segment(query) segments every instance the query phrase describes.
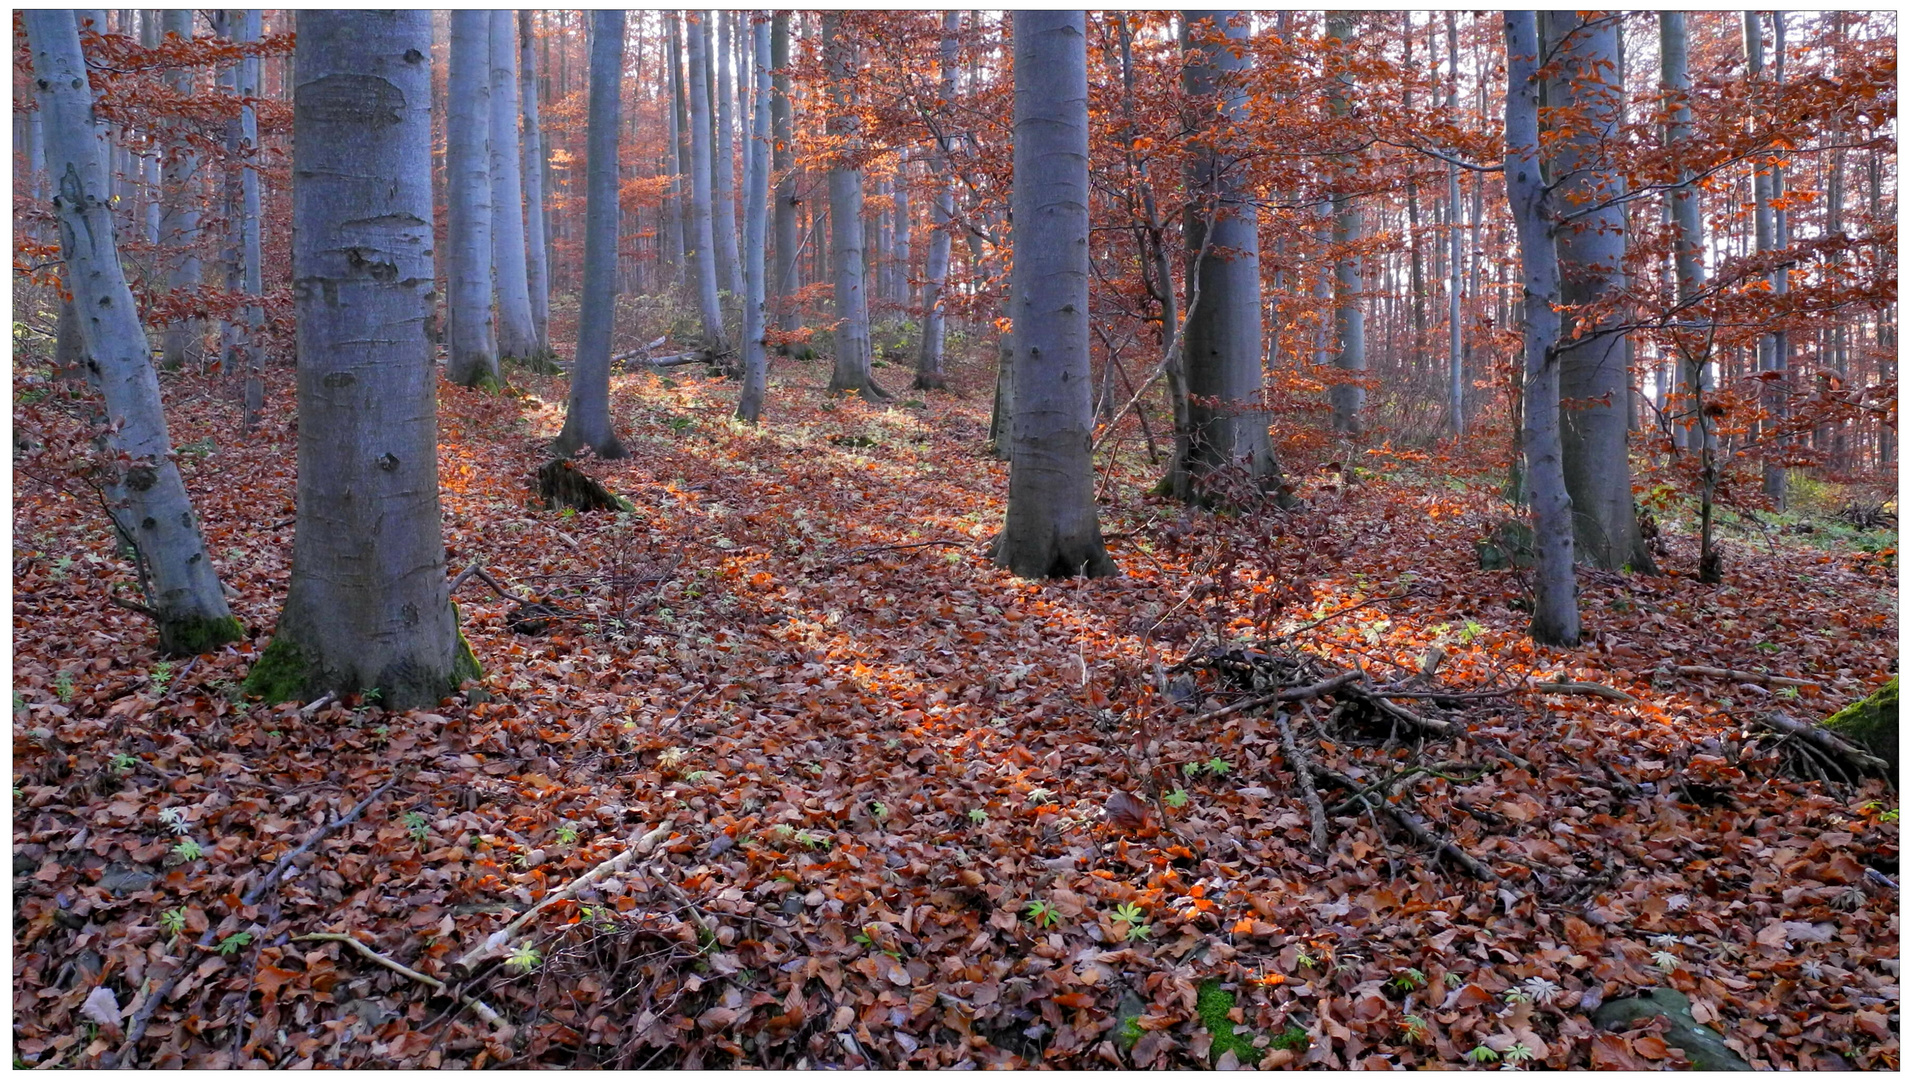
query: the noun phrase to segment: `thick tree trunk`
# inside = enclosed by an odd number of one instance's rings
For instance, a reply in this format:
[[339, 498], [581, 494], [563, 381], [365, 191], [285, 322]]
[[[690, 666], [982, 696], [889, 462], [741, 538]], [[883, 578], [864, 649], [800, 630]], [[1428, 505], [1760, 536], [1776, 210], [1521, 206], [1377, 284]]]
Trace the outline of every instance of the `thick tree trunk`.
[[775, 263], [773, 293], [777, 329], [786, 333], [798, 329], [801, 317], [792, 295], [799, 289], [798, 202], [793, 150], [793, 122], [789, 65], [790, 61], [789, 15], [788, 11], [776, 11], [772, 17], [771, 30], [772, 95], [771, 114], [773, 143], [772, 166], [776, 174], [773, 220]]
[[[162, 187], [165, 211], [161, 229], [162, 242], [169, 258], [168, 290], [197, 290], [202, 285], [202, 265], [196, 247], [199, 240], [201, 179], [198, 154], [180, 153], [169, 158], [162, 169]], [[163, 364], [169, 369], [177, 369], [203, 358], [204, 320], [189, 318], [166, 326], [163, 339]], [[164, 31], [189, 41], [193, 36], [193, 9], [170, 9], [165, 12]], [[188, 96], [192, 93], [192, 72], [182, 67], [166, 75], [173, 92]]]
[[[1336, 189], [1331, 196], [1332, 220], [1332, 241], [1336, 249], [1333, 298], [1334, 330], [1338, 345], [1332, 361], [1347, 380], [1362, 380], [1367, 367], [1363, 310], [1360, 298], [1364, 285], [1360, 258], [1350, 250], [1363, 236], [1362, 214], [1352, 194], [1343, 189], [1358, 183], [1356, 162], [1349, 160], [1342, 163]], [[1332, 386], [1329, 394], [1334, 431], [1356, 435], [1363, 431], [1364, 386], [1358, 381], [1345, 381]], [[1334, 12], [1327, 17], [1326, 38], [1346, 42], [1352, 40], [1354, 13]], [[1351, 86], [1351, 75], [1341, 75], [1329, 93], [1328, 106], [1334, 116], [1349, 116], [1350, 106], [1339, 86]]]
[[[830, 261], [834, 272], [836, 326], [834, 333], [835, 356], [828, 394], [858, 393], [869, 400], [887, 400], [890, 396], [873, 381], [865, 280], [862, 219], [863, 181], [861, 168], [846, 156], [838, 156], [829, 166]], [[853, 105], [848, 80], [856, 62], [852, 45], [843, 38], [838, 12], [824, 12], [822, 19], [823, 45], [833, 107], [828, 122], [828, 132], [838, 140], [838, 155], [851, 155], [859, 151], [859, 127], [851, 112]]]
[[744, 247], [745, 289], [743, 309], [743, 362], [744, 380], [737, 407], [737, 417], [753, 424], [759, 420], [765, 392], [768, 359], [765, 338], [766, 318], [766, 253], [770, 156], [772, 79], [770, 67], [770, 24], [758, 20], [751, 29], [754, 60], [752, 66], [756, 79], [752, 133], [745, 145], [748, 163], [744, 200]]
[[1519, 241], [1524, 282], [1524, 458], [1533, 511], [1537, 553], [1532, 638], [1541, 644], [1571, 646], [1578, 642], [1581, 631], [1576, 594], [1572, 508], [1564, 477], [1559, 419], [1559, 362], [1561, 286], [1556, 242], [1557, 213], [1541, 163], [1539, 135], [1540, 47], [1536, 12], [1505, 12], [1507, 71], [1505, 115], [1505, 182]]
[[[944, 351], [946, 334], [945, 292], [951, 263], [954, 222], [954, 170], [945, 148], [937, 145], [932, 163], [935, 176], [935, 193], [932, 209], [933, 232], [930, 238], [923, 290], [923, 316], [921, 345], [914, 384], [915, 389], [941, 389], [946, 387]], [[956, 9], [944, 12], [939, 54], [940, 98], [952, 104], [955, 100], [958, 38], [961, 14]]]
[[104, 498], [119, 535], [134, 551], [148, 605], [158, 626], [160, 651], [170, 655], [195, 655], [241, 637], [242, 629], [229, 612], [172, 452], [158, 381], [152, 368], [148, 343], [119, 259], [105, 171], [104, 147], [93, 111], [94, 101], [72, 10], [36, 9], [23, 13], [34, 62], [34, 91], [42, 114], [66, 279], [77, 312], [87, 380], [103, 395], [105, 409], [100, 435]]
[[587, 158], [587, 191], [583, 285], [576, 356], [564, 426], [553, 447], [559, 454], [570, 455], [587, 445], [601, 458], [622, 458], [626, 453], [614, 431], [609, 410], [609, 375], [619, 218], [618, 177], [621, 73], [626, 15], [621, 9], [592, 11]]
[[703, 28], [705, 47], [710, 42], [709, 19], [717, 23], [715, 77], [716, 84], [714, 158], [716, 252], [721, 273], [720, 282], [740, 303], [744, 292], [744, 274], [738, 250], [736, 203], [733, 84], [730, 59], [731, 53], [729, 12], [718, 11], [705, 14]]
[[492, 317], [492, 192], [489, 174], [490, 112], [489, 48], [490, 12], [460, 9], [451, 13], [446, 139], [449, 267], [447, 272], [450, 343], [447, 377], [462, 386], [497, 386], [502, 380], [495, 346]]
[[[1555, 231], [1563, 304], [1572, 309], [1607, 303], [1624, 292], [1623, 265], [1628, 243], [1623, 211], [1612, 201], [1623, 193], [1623, 179], [1604, 149], [1617, 137], [1623, 121], [1623, 86], [1615, 77], [1620, 25], [1610, 14], [1551, 11], [1543, 15], [1548, 52], [1560, 67], [1548, 86], [1549, 104], [1571, 110], [1571, 133], [1554, 141], [1548, 174], [1562, 178], [1552, 205], [1568, 217]], [[1611, 328], [1626, 319], [1623, 311], [1608, 311], [1592, 324], [1574, 315], [1564, 319], [1558, 346], [1563, 470], [1574, 513], [1577, 555], [1604, 570], [1633, 569], [1654, 574], [1655, 567], [1640, 532], [1631, 487], [1628, 447], [1630, 381], [1624, 333]]]
[[534, 31], [531, 10], [518, 11], [520, 90], [522, 117], [522, 153], [519, 173], [526, 204], [526, 278], [532, 321], [532, 345], [536, 355], [548, 357], [550, 353], [548, 326], [550, 284], [545, 223], [543, 180], [546, 158], [541, 130]]
[[540, 359], [529, 293], [521, 163], [516, 35], [513, 14], [507, 8], [490, 11], [489, 56], [489, 173], [491, 186], [493, 259], [497, 305], [497, 351], [500, 359]]
[[459, 634], [446, 583], [437, 478], [436, 375], [427, 323], [434, 280], [431, 213], [430, 12], [312, 12], [300, 13], [294, 96], [294, 276], [297, 307], [299, 417], [297, 515], [291, 584], [272, 642], [247, 678], [247, 689], [274, 701], [376, 690], [379, 704], [391, 710], [430, 707], [479, 671]]
[[1013, 12], [1014, 115], [1012, 217], [1015, 227], [1011, 319], [1015, 342], [1013, 436], [1006, 524], [996, 543], [995, 562], [1022, 577], [1106, 576], [1117, 572], [1102, 540], [1094, 502], [1088, 308], [1089, 237], [1088, 130], [1085, 12], [1037, 10]]
[[[1236, 472], [1255, 487], [1277, 491], [1283, 482], [1270, 440], [1262, 396], [1262, 318], [1257, 205], [1240, 179], [1240, 162], [1227, 146], [1224, 132], [1202, 134], [1213, 142], [1195, 157], [1188, 180], [1191, 202], [1185, 220], [1189, 305], [1181, 345], [1189, 403], [1187, 426], [1176, 433], [1178, 446], [1168, 473], [1169, 486], [1178, 499], [1201, 503], [1224, 498], [1214, 481], [1224, 472]], [[1240, 50], [1249, 36], [1243, 18], [1234, 26], [1236, 11], [1186, 12], [1183, 18], [1184, 83], [1198, 127], [1235, 124], [1244, 118], [1247, 92], [1237, 79], [1250, 65]]]
[[711, 110], [708, 91], [706, 26], [692, 22], [687, 27], [687, 77], [690, 115], [690, 139], [693, 236], [696, 251], [697, 297], [703, 332], [703, 347], [713, 356], [727, 351], [719, 297], [718, 276], [720, 265], [715, 255], [715, 229], [712, 196]]

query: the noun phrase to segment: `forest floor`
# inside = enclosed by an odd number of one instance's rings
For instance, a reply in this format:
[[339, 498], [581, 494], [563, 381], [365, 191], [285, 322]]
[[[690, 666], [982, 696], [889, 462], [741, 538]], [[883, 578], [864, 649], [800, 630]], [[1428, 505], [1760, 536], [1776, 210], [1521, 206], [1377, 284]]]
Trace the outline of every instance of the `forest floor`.
[[[631, 457], [581, 465], [633, 504], [628, 513], [544, 511], [530, 483], [560, 422], [564, 381], [516, 374], [508, 396], [441, 388], [441, 474], [451, 573], [479, 559], [502, 584], [558, 609], [541, 637], [512, 632], [512, 603], [470, 579], [456, 596], [484, 680], [432, 712], [385, 713], [372, 701], [262, 707], [237, 690], [284, 598], [293, 541], [295, 402], [280, 378], [260, 433], [243, 436], [228, 380], [167, 377], [174, 444], [249, 643], [187, 662], [158, 662], [149, 624], [107, 597], [137, 588], [93, 497], [54, 474], [16, 475], [14, 522], [14, 1028], [17, 1065], [85, 1067], [122, 1054], [125, 1026], [148, 1014], [140, 1065], [740, 1065], [1373, 1066], [1678, 1067], [1684, 1056], [1663, 1026], [1597, 1031], [1595, 1005], [1647, 987], [1673, 986], [1757, 1068], [1895, 1068], [1899, 1062], [1897, 898], [1895, 792], [1790, 776], [1758, 715], [1817, 718], [1876, 687], [1895, 667], [1898, 617], [1894, 553], [1780, 536], [1730, 543], [1725, 586], [1698, 585], [1694, 540], [1666, 529], [1661, 576], [1582, 575], [1587, 644], [1567, 651], [1527, 643], [1520, 570], [1480, 571], [1472, 546], [1500, 515], [1497, 463], [1370, 448], [1339, 469], [1320, 448], [1291, 455], [1304, 513], [1196, 514], [1142, 494], [1154, 471], [1130, 437], [1104, 484], [1103, 520], [1119, 578], [1026, 583], [989, 566], [985, 544], [1002, 517], [1006, 467], [985, 455], [985, 386], [880, 410], [824, 400], [825, 365], [780, 361], [761, 429], [730, 420], [735, 385], [692, 373], [619, 375], [613, 409]], [[1282, 713], [1306, 758], [1388, 797], [1493, 876], [1483, 881], [1321, 779], [1331, 838], [1321, 858], [1307, 850], [1313, 817], [1271, 711], [1204, 716], [1251, 693], [1241, 672], [1365, 670], [1371, 686], [1411, 679], [1436, 645], [1442, 692], [1509, 690], [1498, 697], [1399, 700], [1443, 735], [1339, 698], [1295, 702]], [[528, 907], [636, 844], [642, 855], [546, 910], [467, 979], [455, 962]], [[240, 900], [300, 840], [381, 789], [360, 819], [327, 835], [253, 908]], [[15, 368], [16, 427], [53, 439], [72, 425]], [[495, 1010], [501, 1026], [339, 942], [297, 938], [340, 933]], [[1805, 688], [1676, 673], [1694, 664], [1809, 680]], [[1532, 681], [1598, 683], [1618, 695], [1536, 693]], [[183, 965], [186, 973], [154, 1009], [146, 999]]]

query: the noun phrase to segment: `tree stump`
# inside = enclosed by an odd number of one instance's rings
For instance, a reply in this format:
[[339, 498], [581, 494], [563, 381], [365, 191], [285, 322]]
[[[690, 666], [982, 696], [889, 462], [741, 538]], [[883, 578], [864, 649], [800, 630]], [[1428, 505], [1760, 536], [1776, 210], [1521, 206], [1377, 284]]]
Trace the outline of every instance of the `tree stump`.
[[1892, 677], [1883, 687], [1867, 697], [1851, 704], [1823, 721], [1821, 727], [1888, 763], [1891, 777], [1900, 776], [1898, 717], [1899, 677]]
[[628, 501], [612, 493], [599, 482], [582, 471], [571, 460], [560, 458], [546, 463], [537, 474], [539, 495], [546, 509], [555, 509], [561, 506], [573, 508], [580, 512], [600, 510], [629, 510], [633, 508]]

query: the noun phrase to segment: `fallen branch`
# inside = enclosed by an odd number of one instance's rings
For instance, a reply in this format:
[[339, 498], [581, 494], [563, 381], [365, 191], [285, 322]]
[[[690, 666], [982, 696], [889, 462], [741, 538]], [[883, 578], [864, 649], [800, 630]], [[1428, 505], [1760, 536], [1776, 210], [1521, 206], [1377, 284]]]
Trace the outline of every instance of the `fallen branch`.
[[1533, 684], [1532, 691], [1547, 694], [1576, 694], [1597, 696], [1612, 700], [1627, 702], [1633, 702], [1637, 700], [1634, 696], [1620, 690], [1600, 684], [1575, 682], [1544, 682]]
[[853, 551], [839, 559], [816, 568], [816, 572], [837, 569], [862, 562], [875, 555], [892, 551], [903, 551], [935, 546], [968, 547], [973, 541], [941, 539], [913, 543], [870, 546]]
[[298, 715], [303, 719], [309, 719], [335, 699], [335, 693], [328, 691], [320, 697], [298, 709]]
[[484, 942], [468, 951], [456, 961], [454, 966], [470, 970], [485, 960], [509, 948], [516, 936], [544, 910], [575, 895], [583, 888], [604, 877], [622, 870], [638, 856], [647, 856], [670, 832], [669, 824], [665, 823], [638, 837], [633, 837], [630, 846], [620, 854], [598, 865], [560, 890], [550, 894], [512, 921], [504, 928], [491, 934]]
[[[312, 933], [291, 938], [295, 942], [335, 942], [348, 945], [367, 959], [400, 974], [443, 993], [450, 993], [448, 986], [441, 980], [413, 969], [372, 949], [352, 935], [340, 933]], [[489, 1005], [476, 998], [461, 994], [455, 996], [483, 1019], [498, 1029], [508, 1026], [505, 1020]]]
[[1351, 695], [1368, 702], [1381, 712], [1412, 726], [1441, 735], [1450, 735], [1455, 731], [1454, 725], [1445, 720], [1425, 717], [1388, 700], [1385, 696], [1369, 693], [1362, 687], [1349, 687]]
[[1702, 666], [1680, 665], [1672, 669], [1676, 674], [1725, 678], [1742, 682], [1816, 689], [1821, 689], [1821, 684], [1813, 681], [1764, 674], [1740, 670]]
[[1793, 719], [1781, 713], [1773, 713], [1755, 718], [1756, 723], [1807, 744], [1814, 749], [1868, 772], [1888, 776], [1891, 770], [1887, 762], [1872, 755], [1825, 729]]
[[1312, 771], [1306, 756], [1298, 747], [1291, 732], [1285, 713], [1275, 710], [1274, 716], [1279, 730], [1283, 749], [1298, 778], [1311, 820], [1311, 838], [1310, 849], [1315, 858], [1323, 859], [1326, 853], [1328, 839], [1325, 810], [1312, 777]]
[[1195, 724], [1207, 722], [1249, 709], [1269, 704], [1309, 700], [1328, 695], [1364, 678], [1364, 673], [1355, 669], [1311, 685], [1291, 688], [1241, 701], [1228, 706], [1195, 716], [1190, 721]]
[[[1371, 790], [1360, 791], [1349, 779], [1321, 765], [1319, 774], [1333, 784], [1357, 791], [1354, 800], [1388, 815], [1418, 841], [1455, 861], [1476, 879], [1488, 882], [1498, 880], [1495, 872], [1475, 859], [1453, 842], [1439, 837], [1421, 820], [1401, 807], [1396, 806], [1382, 798], [1374, 799]], [[1416, 768], [1388, 779], [1387, 783], [1412, 774]]]
[[448, 592], [453, 595], [464, 582], [474, 576], [487, 585], [503, 598], [522, 604], [531, 604], [536, 602], [527, 596], [521, 597], [512, 593], [500, 583], [478, 562], [474, 562], [452, 580]]

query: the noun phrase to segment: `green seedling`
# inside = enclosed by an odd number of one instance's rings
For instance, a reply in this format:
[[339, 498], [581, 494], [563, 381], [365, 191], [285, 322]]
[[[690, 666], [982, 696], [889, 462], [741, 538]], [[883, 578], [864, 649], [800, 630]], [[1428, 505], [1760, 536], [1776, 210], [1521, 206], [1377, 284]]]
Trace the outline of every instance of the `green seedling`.
[[572, 825], [562, 825], [557, 831], [557, 838], [560, 845], [567, 846], [574, 845], [578, 838], [578, 831]]
[[1481, 1044], [1470, 1051], [1465, 1055], [1468, 1059], [1476, 1063], [1483, 1064], [1494, 1062], [1498, 1060], [1500, 1055], [1488, 1046]]
[[150, 683], [154, 692], [163, 697], [167, 692], [173, 673], [172, 663], [165, 661], [161, 661], [154, 666], [149, 676]]
[[984, 824], [988, 819], [988, 815], [985, 809], [977, 807], [971, 809], [967, 812], [967, 816], [971, 823], [978, 825]]
[[1205, 763], [1205, 769], [1210, 775], [1225, 776], [1231, 771], [1230, 765], [1221, 758], [1215, 757]]
[[166, 807], [160, 809], [158, 813], [159, 822], [175, 835], [183, 836], [189, 829], [184, 807]]
[[176, 844], [172, 850], [174, 854], [183, 862], [191, 862], [200, 859], [203, 853], [200, 845], [193, 839], [187, 838]]
[[1190, 795], [1183, 789], [1177, 788], [1163, 799], [1168, 806], [1177, 809], [1185, 807], [1190, 800]]
[[1404, 1036], [1408, 1042], [1423, 1042], [1427, 1040], [1429, 1030], [1429, 1026], [1426, 1020], [1418, 1015], [1407, 1013], [1401, 1017], [1401, 1023], [1404, 1028]]
[[1122, 926], [1124, 940], [1147, 940], [1151, 933], [1151, 927], [1146, 920], [1146, 912], [1136, 904], [1130, 902], [1121, 904], [1112, 915], [1112, 919]]
[[176, 938], [183, 932], [186, 926], [186, 910], [182, 907], [161, 911], [159, 918], [160, 928], [171, 937]]
[[520, 943], [514, 947], [505, 962], [506, 966], [520, 972], [535, 970], [541, 964], [542, 958], [540, 952], [528, 942]]
[[1029, 922], [1043, 929], [1052, 927], [1061, 921], [1061, 917], [1051, 904], [1043, 900], [1033, 900], [1028, 903], [1025, 910], [1025, 916]]
[[220, 941], [215, 950], [222, 955], [230, 956], [245, 946], [250, 944], [253, 939], [251, 933], [244, 931], [240, 931], [228, 936]]
[[402, 820], [408, 834], [417, 844], [423, 844], [428, 838], [430, 831], [430, 824], [426, 815], [421, 812], [414, 810], [405, 814]]
[[1400, 990], [1409, 990], [1425, 986], [1428, 980], [1424, 972], [1416, 968], [1407, 968], [1397, 974], [1392, 981], [1393, 985]]
[[1520, 1042], [1508, 1048], [1504, 1056], [1505, 1060], [1509, 1062], [1522, 1062], [1531, 1060], [1535, 1055], [1533, 1050]]
[[132, 755], [124, 753], [117, 753], [112, 758], [110, 764], [113, 771], [122, 774], [130, 771], [138, 765], [139, 759]]
[[72, 672], [68, 670], [61, 670], [56, 676], [54, 685], [55, 693], [59, 701], [63, 704], [69, 703], [74, 695], [75, 687]]

